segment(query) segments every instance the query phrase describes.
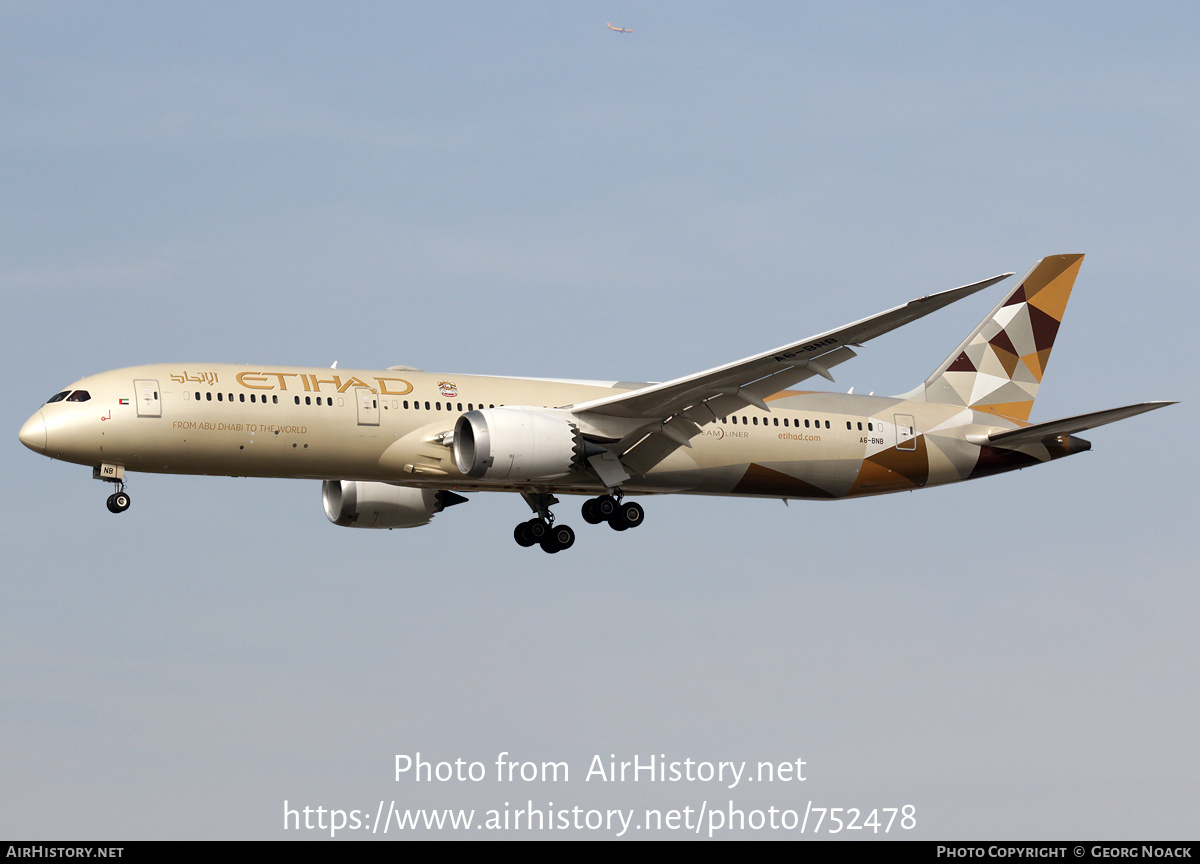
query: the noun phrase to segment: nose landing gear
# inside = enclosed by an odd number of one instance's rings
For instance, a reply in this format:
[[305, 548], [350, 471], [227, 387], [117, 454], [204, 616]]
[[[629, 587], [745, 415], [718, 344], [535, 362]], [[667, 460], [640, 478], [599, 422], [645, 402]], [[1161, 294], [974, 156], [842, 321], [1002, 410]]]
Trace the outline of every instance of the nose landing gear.
[[123, 466], [106, 463], [93, 467], [93, 478], [113, 484], [117, 490], [108, 497], [106, 502], [108, 510], [115, 514], [121, 513], [129, 508], [131, 501], [129, 494], [125, 491], [124, 472]]

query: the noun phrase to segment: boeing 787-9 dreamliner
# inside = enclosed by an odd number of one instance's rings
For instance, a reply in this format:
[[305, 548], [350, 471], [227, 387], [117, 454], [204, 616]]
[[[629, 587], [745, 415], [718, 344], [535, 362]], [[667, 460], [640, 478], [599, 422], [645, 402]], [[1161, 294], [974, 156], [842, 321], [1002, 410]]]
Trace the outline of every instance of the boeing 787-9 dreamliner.
[[731, 363], [663, 383], [643, 383], [432, 374], [404, 366], [375, 370], [199, 363], [154, 364], [106, 372], [74, 382], [49, 399], [20, 429], [20, 441], [39, 454], [92, 467], [94, 477], [114, 484], [107, 508], [121, 514], [131, 503], [125, 484], [129, 472], [320, 479], [325, 513], [337, 525], [364, 528], [404, 528], [424, 525], [445, 508], [468, 500], [461, 492], [519, 492], [535, 515], [514, 528], [516, 542], [554, 553], [572, 546], [576, 533], [550, 512], [560, 495], [583, 495], [582, 519], [621, 531], [642, 525], [645, 510], [628, 496], [675, 493], [796, 499], [836, 499], [910, 490], [982, 477], [1068, 456], [1091, 448], [1076, 433], [1174, 403], [1147, 402], [1031, 425], [1031, 412], [1083, 255], [1045, 257], [922, 384], [906, 394], [884, 397], [790, 389], [812, 378], [833, 379], [830, 371], [868, 341], [1007, 278], [1011, 273], [920, 298], [860, 321]]

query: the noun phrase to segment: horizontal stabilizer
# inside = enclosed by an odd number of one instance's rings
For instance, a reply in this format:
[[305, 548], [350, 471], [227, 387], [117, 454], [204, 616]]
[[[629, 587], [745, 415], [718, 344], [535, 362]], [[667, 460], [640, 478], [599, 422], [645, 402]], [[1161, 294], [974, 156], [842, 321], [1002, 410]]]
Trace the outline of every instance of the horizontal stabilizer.
[[1104, 425], [1176, 403], [1171, 401], [1155, 401], [1142, 403], [1075, 416], [989, 435], [984, 440], [973, 442], [1010, 449], [1025, 445], [1044, 442], [1064, 434], [1073, 434]]

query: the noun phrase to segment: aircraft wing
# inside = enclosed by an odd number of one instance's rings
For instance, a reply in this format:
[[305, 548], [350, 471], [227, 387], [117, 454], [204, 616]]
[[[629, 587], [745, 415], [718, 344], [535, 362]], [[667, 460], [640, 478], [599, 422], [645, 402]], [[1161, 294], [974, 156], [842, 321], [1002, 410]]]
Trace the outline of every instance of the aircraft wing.
[[828, 368], [856, 356], [852, 348], [929, 314], [1013, 275], [1006, 273], [979, 282], [912, 300], [908, 303], [830, 331], [768, 351], [692, 375], [571, 406], [572, 413], [601, 415], [622, 418], [643, 418], [648, 422], [610, 447], [629, 470], [642, 474], [680, 446], [690, 446], [689, 439], [700, 433], [702, 426], [748, 405], [768, 410], [765, 398], [817, 374], [833, 381]]
[[978, 442], [1008, 449], [1044, 442], [1064, 434], [1073, 434], [1177, 403], [1170, 401], [1155, 401], [1142, 403], [1070, 417], [993, 434]]

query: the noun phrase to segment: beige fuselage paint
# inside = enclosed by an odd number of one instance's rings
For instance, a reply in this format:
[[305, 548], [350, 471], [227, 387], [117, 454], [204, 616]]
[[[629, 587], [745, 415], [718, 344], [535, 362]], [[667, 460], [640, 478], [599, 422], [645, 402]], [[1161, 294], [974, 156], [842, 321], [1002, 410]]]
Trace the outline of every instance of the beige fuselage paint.
[[[551, 480], [516, 484], [469, 479], [457, 471], [450, 448], [437, 440], [468, 410], [494, 406], [566, 407], [630, 389], [632, 384], [426, 373], [408, 369], [364, 370], [216, 364], [163, 364], [114, 370], [77, 381], [68, 389], [89, 391], [90, 400], [43, 405], [47, 456], [86, 465], [116, 465], [133, 472], [378, 481], [437, 488], [597, 494], [604, 486], [587, 472]], [[980, 448], [965, 441], [967, 433], [987, 434], [1016, 424], [956, 406], [894, 398], [811, 392], [784, 392], [768, 400], [769, 412], [751, 406], [704, 426], [702, 432], [643, 475], [621, 484], [626, 493], [682, 493], [794, 498], [835, 498], [877, 494], [969, 479], [979, 460]]]

